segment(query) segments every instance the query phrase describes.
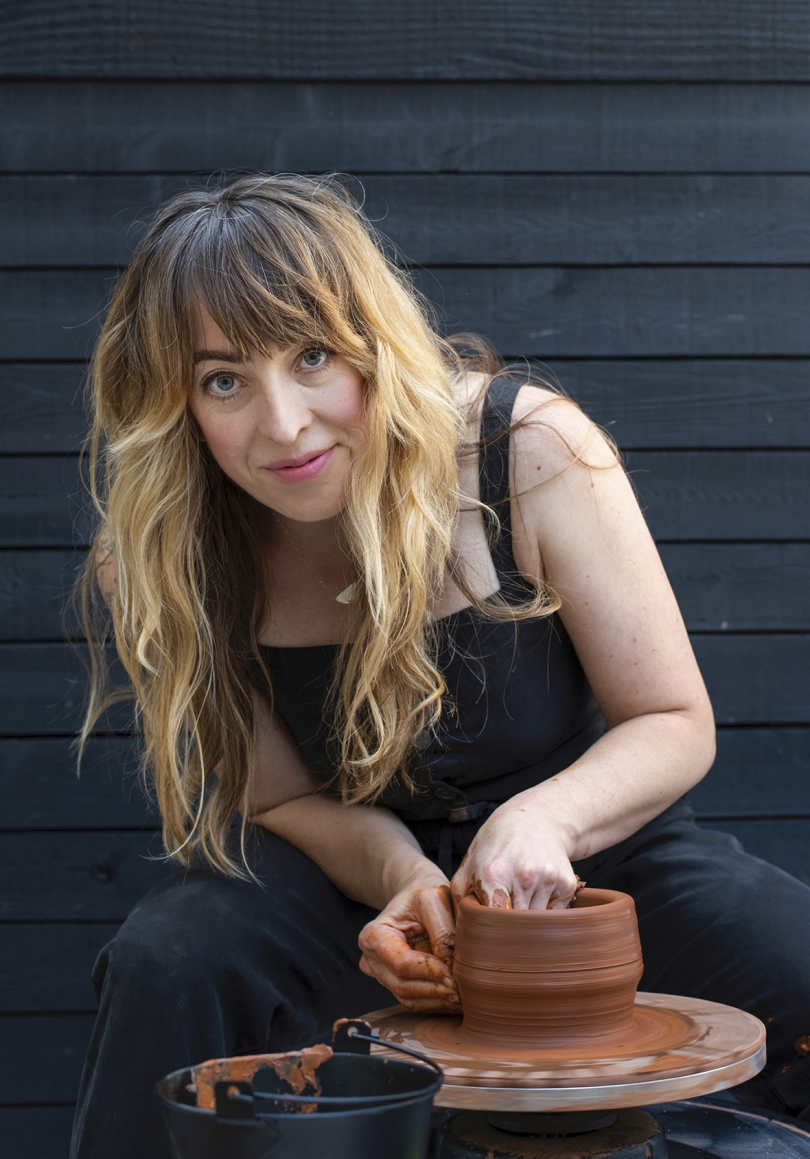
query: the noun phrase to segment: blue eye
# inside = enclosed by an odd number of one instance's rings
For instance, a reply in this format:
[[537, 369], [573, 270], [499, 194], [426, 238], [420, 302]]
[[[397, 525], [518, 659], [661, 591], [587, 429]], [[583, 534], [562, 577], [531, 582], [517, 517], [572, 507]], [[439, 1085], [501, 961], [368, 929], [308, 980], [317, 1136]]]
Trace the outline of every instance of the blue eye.
[[205, 383], [206, 388], [210, 390], [216, 395], [221, 396], [231, 394], [237, 389], [237, 381], [234, 375], [222, 373], [223, 374], [216, 374]]
[[321, 368], [328, 360], [328, 352], [321, 348], [310, 348], [302, 353], [301, 361], [304, 366], [310, 369]]

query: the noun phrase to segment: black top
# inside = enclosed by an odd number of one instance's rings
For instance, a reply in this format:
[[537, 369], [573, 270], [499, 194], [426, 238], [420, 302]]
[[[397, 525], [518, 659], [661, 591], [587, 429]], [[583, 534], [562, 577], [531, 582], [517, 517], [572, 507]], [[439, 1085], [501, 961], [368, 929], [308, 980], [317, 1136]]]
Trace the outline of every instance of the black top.
[[[493, 620], [468, 608], [439, 620], [439, 665], [457, 713], [444, 713], [435, 732], [421, 748], [414, 747], [409, 771], [418, 788], [414, 794], [396, 777], [378, 800], [409, 822], [433, 819], [464, 821], [479, 817], [493, 805], [559, 772], [573, 762], [605, 731], [604, 721], [574, 649], [558, 615], [516, 623]], [[326, 782], [333, 777], [336, 765], [330, 757], [329, 730], [322, 715], [338, 648], [337, 644], [305, 647], [261, 646], [261, 654], [272, 680], [275, 709], [287, 723], [309, 768]], [[523, 602], [532, 592], [520, 577], [512, 554], [509, 492], [508, 431], [519, 384], [497, 378], [490, 388], [482, 411], [481, 500], [498, 511], [502, 531], [491, 552], [503, 595]]]

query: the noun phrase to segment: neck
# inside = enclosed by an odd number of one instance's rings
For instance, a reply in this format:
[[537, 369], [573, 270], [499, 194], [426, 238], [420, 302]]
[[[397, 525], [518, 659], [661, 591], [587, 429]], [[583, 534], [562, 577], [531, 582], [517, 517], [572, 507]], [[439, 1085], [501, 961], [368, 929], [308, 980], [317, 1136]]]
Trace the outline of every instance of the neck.
[[272, 512], [268, 525], [268, 539], [270, 543], [286, 544], [304, 555], [313, 554], [321, 558], [325, 557], [345, 558], [345, 537], [337, 517], [317, 522], [303, 522]]

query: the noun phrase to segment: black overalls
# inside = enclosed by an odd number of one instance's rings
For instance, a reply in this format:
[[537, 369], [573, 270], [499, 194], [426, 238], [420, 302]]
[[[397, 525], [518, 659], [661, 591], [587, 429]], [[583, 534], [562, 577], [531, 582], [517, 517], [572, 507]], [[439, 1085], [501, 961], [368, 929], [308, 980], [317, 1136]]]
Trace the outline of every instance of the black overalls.
[[[251, 828], [251, 865], [264, 886], [228, 879], [205, 867], [175, 871], [140, 902], [97, 961], [93, 977], [101, 1005], [82, 1081], [71, 1159], [169, 1159], [169, 1145], [152, 1088], [162, 1074], [212, 1057], [290, 1049], [329, 1037], [332, 1020], [392, 1004], [390, 993], [358, 970], [357, 937], [375, 911], [347, 899], [303, 853], [271, 833]], [[769, 1062], [766, 1072], [737, 1090], [739, 1098], [797, 1114], [810, 1104], [810, 1057], [797, 1061], [792, 1042], [810, 1031], [810, 888], [776, 868], [747, 855], [733, 837], [698, 827], [684, 798], [624, 842], [573, 866], [589, 885], [626, 891], [636, 899], [645, 969], [640, 988], [720, 1001], [752, 1011], [767, 1025]], [[567, 767], [603, 733], [605, 723], [558, 617], [513, 625], [463, 611], [442, 620], [440, 661], [456, 711], [414, 750], [410, 771], [419, 788], [415, 796], [394, 785], [382, 800], [408, 823], [424, 850], [450, 875], [495, 804]], [[285, 718], [311, 769], [328, 781], [333, 769], [322, 709], [337, 648], [263, 648], [273, 681], [276, 710]], [[512, 557], [509, 524], [507, 435], [518, 385], [498, 379], [490, 390], [482, 418], [481, 498], [497, 510], [503, 528], [492, 554], [505, 596], [527, 598]]]

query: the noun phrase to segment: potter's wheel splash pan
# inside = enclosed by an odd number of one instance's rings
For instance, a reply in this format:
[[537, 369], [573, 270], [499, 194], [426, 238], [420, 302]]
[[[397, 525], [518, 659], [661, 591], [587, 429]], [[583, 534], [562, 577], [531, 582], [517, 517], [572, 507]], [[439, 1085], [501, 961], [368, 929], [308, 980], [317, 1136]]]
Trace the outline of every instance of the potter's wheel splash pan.
[[765, 1060], [765, 1027], [754, 1016], [729, 1006], [697, 999], [641, 992], [636, 997], [637, 1026], [659, 1026], [660, 1037], [633, 1034], [642, 1049], [613, 1040], [602, 1058], [591, 1047], [586, 1058], [577, 1055], [576, 1047], [516, 1051], [510, 1047], [499, 1058], [491, 1048], [487, 1054], [459, 1033], [462, 1019], [459, 1015], [415, 1014], [398, 1005], [363, 1016], [383, 1041], [420, 1050], [443, 1068], [445, 1081], [435, 1100], [436, 1105], [484, 1110], [551, 1111], [629, 1107], [706, 1095], [735, 1085], [760, 1072]]

